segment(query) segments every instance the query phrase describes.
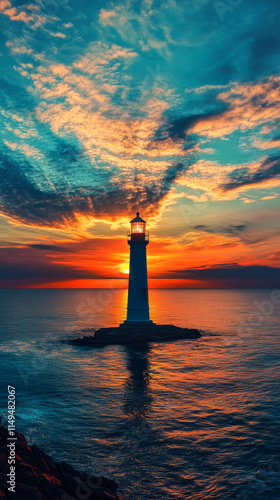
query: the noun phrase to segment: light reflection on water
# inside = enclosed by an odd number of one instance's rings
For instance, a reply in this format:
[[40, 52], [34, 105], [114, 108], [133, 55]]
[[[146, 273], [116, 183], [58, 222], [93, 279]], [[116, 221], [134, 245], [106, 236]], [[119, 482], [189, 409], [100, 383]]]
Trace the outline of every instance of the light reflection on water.
[[243, 500], [249, 498], [275, 500], [280, 499], [279, 430], [279, 308], [275, 307], [271, 314], [254, 317], [257, 327], [240, 330], [264, 300], [271, 301], [269, 290], [150, 290], [151, 318], [160, 323], [171, 323], [181, 326], [200, 327], [205, 335], [199, 340], [132, 348], [112, 347], [96, 350], [74, 347], [59, 341], [61, 337], [75, 336], [75, 329], [117, 324], [123, 320], [126, 295], [124, 290], [102, 292], [94, 290], [7, 290], [1, 292], [1, 394], [5, 394], [8, 383], [17, 387], [17, 428], [28, 436], [30, 442], [35, 442], [58, 460], [67, 460], [80, 469], [92, 471], [116, 478], [126, 499], [135, 500], [163, 499], [222, 500], [226, 499]]

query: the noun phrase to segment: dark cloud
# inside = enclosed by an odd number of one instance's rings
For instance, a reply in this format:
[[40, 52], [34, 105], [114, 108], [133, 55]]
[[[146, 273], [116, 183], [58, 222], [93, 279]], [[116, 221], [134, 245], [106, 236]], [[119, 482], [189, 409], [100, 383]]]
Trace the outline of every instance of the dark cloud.
[[264, 34], [255, 38], [251, 47], [251, 55], [250, 53], [251, 61], [251, 70], [253, 74], [258, 74], [267, 68], [271, 57], [278, 54], [279, 50], [279, 45], [280, 37], [269, 33], [268, 34]]
[[69, 166], [73, 167], [73, 164], [77, 164], [82, 158], [83, 162], [84, 162], [88, 159], [84, 154], [83, 150], [77, 146], [66, 142], [61, 140], [59, 141], [55, 138], [56, 143], [56, 147], [50, 151], [46, 153], [47, 158], [58, 168], [62, 167]]
[[159, 135], [164, 137], [166, 135], [171, 138], [176, 139], [186, 139], [186, 131], [192, 126], [201, 120], [206, 115], [200, 114], [195, 115], [187, 116], [179, 118], [171, 118], [169, 122], [164, 128], [159, 130]]
[[155, 140], [158, 141], [165, 140], [167, 137], [172, 139], [175, 141], [188, 139], [192, 145], [194, 141], [193, 137], [188, 137], [187, 133], [190, 128], [196, 124], [200, 122], [206, 121], [210, 118], [213, 118], [221, 115], [225, 110], [228, 106], [223, 105], [223, 107], [219, 106], [215, 111], [207, 112], [199, 114], [195, 114], [178, 118], [171, 117], [167, 117], [165, 124], [161, 126], [157, 131], [155, 136]]
[[28, 174], [33, 168], [25, 161], [19, 163], [4, 154], [0, 152], [0, 172], [1, 176], [0, 191], [0, 208], [2, 213], [20, 220], [33, 224], [46, 225], [61, 224], [68, 219], [74, 221], [73, 212], [67, 198], [56, 192], [44, 192], [40, 187], [30, 180]]
[[[209, 50], [209, 61], [203, 68], [207, 72], [204, 79], [207, 83], [214, 84], [229, 83], [233, 81], [246, 82], [252, 78], [257, 79], [261, 76], [274, 74], [280, 62], [279, 51], [279, 9], [276, 0], [266, 0], [266, 2], [256, 2], [252, 0], [247, 0], [246, 3], [236, 2], [223, 2], [216, 1], [212, 2], [213, 10], [217, 10], [217, 18], [219, 18], [219, 11], [223, 12], [220, 22], [220, 28], [217, 32], [217, 36], [211, 41], [213, 50]], [[219, 6], [218, 10], [214, 6]]]
[[[0, 173], [1, 177], [0, 190], [0, 208], [1, 212], [18, 220], [32, 225], [61, 227], [69, 223], [75, 225], [77, 221], [76, 215], [92, 215], [98, 218], [106, 216], [114, 218], [124, 213], [135, 212], [140, 206], [148, 215], [158, 208], [159, 204], [171, 188], [174, 181], [188, 166], [182, 163], [171, 165], [160, 180], [143, 186], [138, 182], [136, 173], [135, 180], [135, 188], [129, 189], [121, 186], [119, 187], [110, 183], [110, 177], [107, 171], [98, 173], [99, 177], [99, 183], [94, 179], [94, 186], [84, 184], [77, 187], [73, 184], [69, 189], [67, 180], [60, 181], [60, 188], [48, 191], [35, 182], [36, 177], [31, 175], [33, 168], [25, 159], [20, 160], [0, 152]], [[65, 158], [75, 163], [81, 154], [79, 149], [65, 145], [61, 145], [60, 154]], [[97, 175], [92, 167], [93, 176]]]
[[69, 252], [70, 250], [65, 247], [61, 247], [56, 245], [46, 244], [30, 244], [29, 247], [34, 248], [40, 250], [46, 250], [58, 252]]
[[229, 79], [234, 76], [235, 72], [236, 74], [236, 69], [234, 65], [234, 63], [230, 64], [224, 63], [226, 64], [222, 64], [218, 69], [218, 70], [222, 76], [223, 75], [225, 78]]
[[245, 231], [245, 230], [248, 226], [248, 224], [238, 224], [236, 225], [232, 224], [227, 227], [213, 227], [205, 225], [199, 225], [193, 226], [193, 229], [197, 230], [201, 230], [207, 232], [211, 234], [218, 234], [216, 233], [222, 234], [235, 235], [241, 232]]
[[206, 268], [200, 268], [185, 270], [170, 271], [169, 277], [193, 280], [200, 282], [207, 283], [212, 286], [218, 287], [218, 286], [230, 288], [270, 288], [279, 287], [280, 277], [280, 268], [271, 267], [263, 265], [242, 266], [237, 264], [228, 264]]
[[164, 193], [166, 193], [170, 190], [171, 186], [176, 179], [180, 176], [180, 174], [187, 170], [188, 166], [186, 164], [182, 163], [178, 163], [178, 164], [169, 167], [167, 170], [163, 179], [162, 185], [162, 189]]
[[280, 155], [276, 156], [272, 156], [265, 159], [260, 166], [258, 170], [254, 172], [250, 172], [249, 169], [240, 168], [235, 169], [230, 175], [230, 179], [228, 182], [221, 186], [224, 191], [228, 191], [233, 190], [239, 187], [261, 183], [267, 180], [273, 179], [278, 177], [280, 173]]
[[0, 270], [1, 282], [6, 281], [18, 280], [19, 283], [23, 281], [26, 283], [32, 282], [33, 284], [35, 279], [37, 283], [45, 283], [64, 280], [88, 278], [97, 278], [101, 276], [96, 273], [70, 268], [71, 267], [61, 264], [56, 264], [38, 259], [37, 261], [27, 261], [8, 263], [3, 264], [1, 261]]
[[12, 111], [13, 112], [20, 112], [29, 111], [35, 108], [36, 102], [32, 95], [26, 90], [21, 86], [15, 83], [18, 79], [18, 74], [12, 69], [8, 67], [5, 71], [5, 76], [8, 77], [7, 72], [10, 71], [9, 80], [8, 82], [6, 79], [0, 78], [0, 102], [3, 109]]
[[99, 273], [88, 270], [82, 270], [62, 264], [58, 264], [47, 261], [47, 259], [24, 259], [10, 262], [1, 256], [0, 269], [0, 287], [4, 288], [17, 285], [22, 286], [38, 284], [53, 283], [59, 281], [70, 281], [74, 279], [93, 279], [102, 277]]
[[[37, 244], [29, 245], [24, 248], [0, 248], [0, 287], [26, 286], [29, 285], [52, 283], [59, 281], [70, 281], [76, 279], [88, 279], [103, 278], [102, 273], [98, 270], [88, 270], [80, 269], [73, 263], [72, 265], [68, 263], [58, 262], [58, 259], [63, 257], [57, 255], [54, 262], [50, 261], [49, 256], [50, 250], [54, 252], [71, 252], [76, 250], [76, 258], [72, 259], [75, 263], [80, 252], [84, 248], [85, 253], [90, 251], [90, 249], [94, 243], [88, 241], [87, 243], [81, 242], [69, 244], [64, 244], [60, 246], [43, 244]], [[97, 245], [99, 244], [97, 239]]]
[[246, 224], [239, 224], [237, 225], [231, 225], [229, 228], [225, 229], [229, 232], [233, 232], [240, 231], [238, 232], [242, 231], [241, 232], [245, 230], [247, 226]]

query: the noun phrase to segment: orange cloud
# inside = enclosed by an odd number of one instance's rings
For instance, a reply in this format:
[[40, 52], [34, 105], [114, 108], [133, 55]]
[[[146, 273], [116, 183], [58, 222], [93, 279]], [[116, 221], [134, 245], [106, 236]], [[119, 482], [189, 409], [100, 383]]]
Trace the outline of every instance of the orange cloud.
[[[265, 170], [269, 167], [269, 159], [263, 158], [260, 160], [236, 166], [234, 164], [224, 166], [215, 161], [204, 160], [200, 160], [190, 167], [187, 172], [182, 174], [177, 180], [177, 184], [185, 186], [195, 190], [199, 190], [205, 192], [212, 200], [232, 200], [238, 198], [240, 194], [249, 190], [261, 188], [264, 189], [274, 188], [280, 185], [280, 180], [276, 172], [273, 178], [265, 178]], [[238, 185], [238, 184], [230, 186], [232, 178], [231, 174], [240, 172], [240, 177], [245, 183]], [[199, 195], [195, 195], [194, 199], [199, 201]], [[246, 175], [249, 181], [246, 184]], [[262, 172], [264, 175], [257, 175]], [[268, 167], [264, 163], [267, 162]]]
[[205, 136], [212, 138], [222, 137], [230, 134], [239, 129], [244, 130], [252, 128], [263, 123], [272, 122], [280, 117], [280, 77], [274, 76], [264, 83], [242, 85], [236, 84], [229, 90], [219, 94], [218, 98], [229, 105], [229, 109], [215, 116], [202, 118], [190, 128], [190, 132]]
[[[96, 166], [96, 158], [108, 164], [108, 170], [117, 167], [114, 179], [117, 184], [124, 177], [132, 182], [136, 171], [148, 173], [151, 177], [146, 177], [146, 184], [154, 182], [153, 174], [159, 183], [172, 162], [185, 156], [185, 152], [180, 144], [173, 141], [169, 138], [159, 141], [153, 139], [160, 124], [163, 120], [163, 114], [168, 105], [165, 99], [159, 97], [163, 91], [156, 88], [155, 94], [145, 101], [143, 108], [137, 110], [138, 116], [134, 117], [129, 114], [134, 110], [124, 110], [123, 106], [118, 106], [112, 99], [107, 82], [98, 79], [96, 73], [94, 80], [83, 74], [77, 73], [75, 69], [91, 72], [87, 61], [83, 59], [70, 66], [59, 64], [52, 64], [48, 66], [39, 66], [37, 72], [30, 71], [30, 77], [42, 98], [42, 102], [37, 109], [37, 116], [40, 121], [49, 124], [55, 134], [74, 133], [84, 147], [85, 152]], [[100, 70], [115, 58], [119, 60], [135, 57], [133, 53], [114, 45], [111, 49], [98, 43], [98, 51], [91, 54], [91, 63], [97, 65]], [[65, 103], [61, 102], [61, 97], [65, 98]]]
[[[19, 21], [27, 23], [36, 21], [37, 26], [43, 22], [44, 18], [40, 16], [28, 13], [26, 11], [19, 7], [17, 8], [12, 6], [11, 2], [8, 0], [0, 0], [0, 13], [1, 13], [6, 16], [12, 21]], [[26, 7], [29, 10], [37, 10], [37, 6], [30, 5]]]
[[280, 148], [280, 139], [273, 139], [275, 140], [267, 141], [262, 141], [260, 140], [254, 141], [253, 146], [257, 148], [265, 150], [267, 149]]

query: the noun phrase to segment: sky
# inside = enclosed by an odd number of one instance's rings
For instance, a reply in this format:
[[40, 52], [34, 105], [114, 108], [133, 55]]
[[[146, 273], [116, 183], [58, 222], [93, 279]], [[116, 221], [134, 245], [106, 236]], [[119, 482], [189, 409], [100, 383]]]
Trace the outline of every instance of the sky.
[[126, 238], [129, 222], [138, 210], [147, 223], [150, 236], [148, 251], [148, 272], [150, 287], [215, 288], [231, 288], [278, 287], [280, 275], [279, 225], [280, 162], [280, 39], [279, 34], [280, 12], [277, 0], [127, 0], [115, 1], [39, 0], [31, 1], [0, 0], [0, 121], [1, 131], [0, 154], [0, 287], [38, 287], [57, 288], [126, 287], [129, 264], [129, 249]]

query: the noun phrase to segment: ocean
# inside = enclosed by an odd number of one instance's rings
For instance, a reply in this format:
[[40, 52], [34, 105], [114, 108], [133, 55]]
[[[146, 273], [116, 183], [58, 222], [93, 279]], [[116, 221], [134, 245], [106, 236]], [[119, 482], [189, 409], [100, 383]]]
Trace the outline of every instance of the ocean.
[[77, 329], [117, 325], [125, 319], [127, 290], [22, 290], [0, 290], [0, 319], [1, 413], [3, 422], [7, 422], [7, 385], [16, 388], [16, 429], [25, 435], [30, 444], [35, 443], [57, 461], [67, 461], [76, 468], [116, 479], [125, 500], [248, 500], [280, 500], [280, 384], [279, 355], [280, 292], [276, 290], [150, 290], [151, 318], [158, 323], [201, 329], [202, 337], [198, 340], [130, 347], [118, 346], [95, 349], [71, 345], [67, 340], [77, 336]]

